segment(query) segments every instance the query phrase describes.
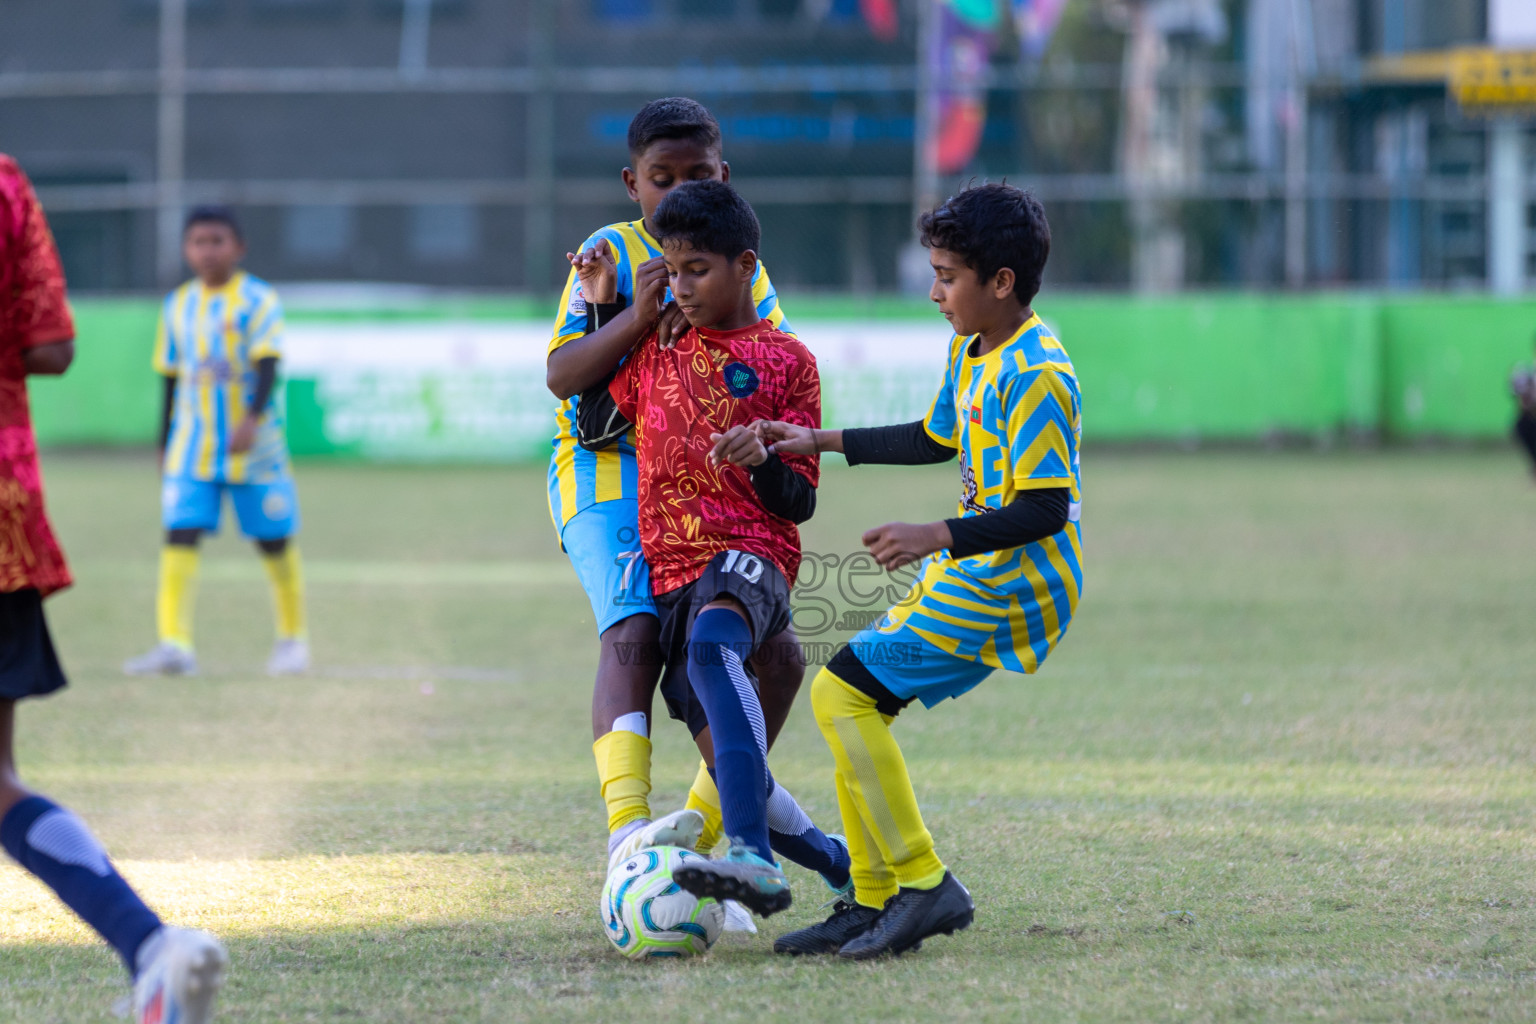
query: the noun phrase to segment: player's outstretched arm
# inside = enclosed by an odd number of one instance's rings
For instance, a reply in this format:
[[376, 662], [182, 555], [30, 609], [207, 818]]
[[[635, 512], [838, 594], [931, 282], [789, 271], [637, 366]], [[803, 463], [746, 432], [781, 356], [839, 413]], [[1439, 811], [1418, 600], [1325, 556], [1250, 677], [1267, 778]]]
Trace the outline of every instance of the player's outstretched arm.
[[715, 465], [730, 464], [747, 468], [756, 493], [766, 511], [799, 524], [809, 520], [815, 512], [815, 487], [809, 479], [794, 470], [764, 444], [754, 425], [733, 427], [724, 434], [711, 434], [712, 448], [709, 461]]
[[635, 302], [592, 333], [570, 340], [549, 353], [546, 370], [546, 384], [556, 398], [567, 399], [602, 381], [654, 327], [661, 312], [667, 279], [666, 265], [660, 258], [646, 261], [635, 270]]
[[1054, 535], [1067, 527], [1071, 512], [1071, 489], [1067, 487], [1033, 488], [1019, 493], [1007, 505], [978, 514], [925, 524], [892, 523], [867, 531], [862, 540], [882, 567], [889, 570], [914, 562], [944, 548], [958, 559], [1033, 543]]
[[867, 531], [861, 540], [878, 563], [887, 570], [893, 570], [917, 561], [950, 545], [951, 537], [948, 525], [944, 520], [925, 524], [901, 523], [889, 523]]
[[843, 431], [818, 429], [799, 424], [775, 420], [757, 420], [749, 428], [759, 437], [769, 453], [812, 456], [822, 452], [843, 452]]

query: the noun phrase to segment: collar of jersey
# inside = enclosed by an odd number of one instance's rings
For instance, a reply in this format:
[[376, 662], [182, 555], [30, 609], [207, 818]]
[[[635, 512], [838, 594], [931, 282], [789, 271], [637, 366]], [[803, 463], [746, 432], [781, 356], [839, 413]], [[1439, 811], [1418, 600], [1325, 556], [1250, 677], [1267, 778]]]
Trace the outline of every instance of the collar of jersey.
[[[730, 330], [722, 330], [714, 328], [703, 328], [691, 327], [692, 332], [704, 340], [732, 338], [740, 336], [750, 331], [759, 330], [766, 321], [766, 318], [759, 318], [759, 320], [747, 326]], [[773, 329], [770, 322], [769, 329]]]
[[644, 225], [643, 217], [631, 223], [632, 228], [648, 246], [659, 253], [662, 248], [660, 244], [647, 230]]
[[1041, 325], [1038, 315], [1032, 311], [1031, 315], [1009, 339], [984, 356], [973, 356], [970, 351], [973, 340], [978, 339], [979, 335], [970, 335], [965, 338], [963, 350], [963, 357], [965, 361], [973, 363], [981, 363], [991, 360], [995, 357], [1000, 357], [1001, 353], [1017, 341], [1032, 329]]
[[210, 289], [205, 286], [200, 278], [193, 278], [191, 282], [197, 290], [211, 296], [223, 294], [236, 294], [248, 273], [241, 268], [237, 268], [225, 284], [217, 288]]

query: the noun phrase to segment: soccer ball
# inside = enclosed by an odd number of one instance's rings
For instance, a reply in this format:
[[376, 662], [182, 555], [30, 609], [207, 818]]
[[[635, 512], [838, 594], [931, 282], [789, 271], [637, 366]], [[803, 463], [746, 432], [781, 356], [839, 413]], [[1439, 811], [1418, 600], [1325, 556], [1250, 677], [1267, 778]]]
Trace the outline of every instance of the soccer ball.
[[621, 954], [630, 959], [691, 956], [708, 952], [723, 930], [725, 914], [724, 906], [712, 898], [701, 899], [681, 889], [672, 879], [673, 869], [687, 859], [701, 858], [697, 853], [677, 847], [663, 846], [645, 849], [613, 868], [602, 891], [599, 909], [608, 939]]

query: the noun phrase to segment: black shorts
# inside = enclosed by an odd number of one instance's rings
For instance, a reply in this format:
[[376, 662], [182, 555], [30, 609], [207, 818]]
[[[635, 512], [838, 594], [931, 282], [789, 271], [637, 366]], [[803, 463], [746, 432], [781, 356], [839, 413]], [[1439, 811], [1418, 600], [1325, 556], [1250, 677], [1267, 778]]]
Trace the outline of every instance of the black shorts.
[[43, 612], [41, 595], [37, 589], [24, 589], [18, 591], [0, 592], [0, 699], [14, 700], [51, 693], [65, 686], [66, 680], [52, 641]]
[[697, 581], [676, 590], [654, 596], [660, 621], [659, 643], [667, 664], [659, 686], [671, 717], [686, 723], [692, 735], [697, 736], [708, 724], [702, 705], [695, 699], [687, 672], [687, 644], [697, 613], [713, 600], [730, 595], [745, 608], [754, 653], [769, 639], [789, 628], [791, 621], [790, 587], [779, 569], [769, 559], [736, 550], [716, 554]]

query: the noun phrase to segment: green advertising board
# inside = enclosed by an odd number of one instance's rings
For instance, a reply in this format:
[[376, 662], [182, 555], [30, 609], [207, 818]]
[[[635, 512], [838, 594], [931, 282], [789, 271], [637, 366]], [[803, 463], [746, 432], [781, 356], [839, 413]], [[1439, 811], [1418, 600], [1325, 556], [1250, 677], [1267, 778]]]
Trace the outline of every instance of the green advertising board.
[[[1396, 440], [1434, 437], [1487, 440], [1504, 434], [1513, 413], [1507, 386], [1510, 368], [1529, 357], [1536, 328], [1536, 300], [1326, 295], [1300, 296], [1192, 295], [1164, 298], [1068, 295], [1043, 299], [1038, 309], [1072, 354], [1084, 395], [1086, 437], [1091, 441], [1241, 441], [1364, 433]], [[348, 309], [290, 308], [285, 356], [290, 444], [296, 454], [411, 461], [538, 459], [546, 453], [556, 403], [543, 384], [549, 320], [534, 301], [429, 299]], [[925, 302], [894, 298], [865, 301], [808, 296], [789, 306], [795, 329], [819, 359], [827, 424], [858, 425], [898, 421], [923, 415], [940, 380], [948, 336], [944, 323]], [[143, 445], [154, 439], [160, 390], [149, 366], [157, 310], [152, 300], [87, 300], [76, 303], [78, 359], [64, 379], [37, 379], [30, 386], [39, 440], [48, 445]]]

